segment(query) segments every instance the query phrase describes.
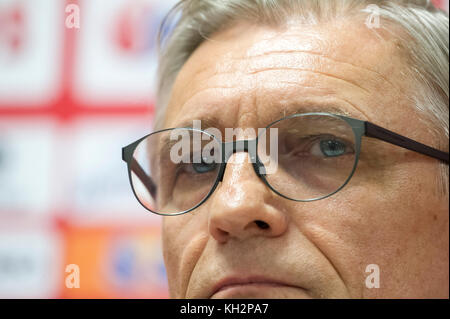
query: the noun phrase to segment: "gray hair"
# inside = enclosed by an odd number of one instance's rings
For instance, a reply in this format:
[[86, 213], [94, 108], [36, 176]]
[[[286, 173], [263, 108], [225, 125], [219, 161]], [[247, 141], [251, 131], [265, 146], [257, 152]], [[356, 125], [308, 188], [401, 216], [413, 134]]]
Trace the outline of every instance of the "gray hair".
[[[370, 9], [375, 7], [382, 19], [406, 32], [406, 37], [400, 32], [387, 31], [397, 38], [411, 61], [409, 67], [414, 79], [421, 85], [412, 98], [416, 108], [422, 115], [439, 144], [433, 146], [448, 150], [449, 123], [449, 19], [446, 13], [435, 8], [429, 0], [224, 0], [181, 0], [172, 9], [162, 23], [159, 36], [159, 61], [155, 127], [161, 125], [172, 87], [177, 75], [184, 64], [200, 44], [215, 33], [228, 27], [233, 23], [245, 20], [256, 24], [283, 25], [291, 17], [303, 19], [307, 23], [314, 24], [341, 17], [367, 17]], [[448, 180], [449, 176], [448, 165], [442, 163], [440, 168], [442, 172], [439, 188], [442, 193], [448, 195]]]

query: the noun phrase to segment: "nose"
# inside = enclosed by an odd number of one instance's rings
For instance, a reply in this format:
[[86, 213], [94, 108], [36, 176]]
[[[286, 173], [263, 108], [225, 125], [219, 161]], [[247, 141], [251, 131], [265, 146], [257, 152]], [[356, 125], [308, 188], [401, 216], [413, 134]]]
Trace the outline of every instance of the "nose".
[[256, 174], [246, 152], [239, 152], [232, 155], [229, 160], [221, 183], [213, 194], [211, 199], [208, 225], [211, 236], [220, 243], [225, 243], [232, 238], [242, 240], [255, 236], [277, 237], [282, 235], [287, 230], [287, 217], [277, 206], [275, 202], [283, 199], [275, 195]]

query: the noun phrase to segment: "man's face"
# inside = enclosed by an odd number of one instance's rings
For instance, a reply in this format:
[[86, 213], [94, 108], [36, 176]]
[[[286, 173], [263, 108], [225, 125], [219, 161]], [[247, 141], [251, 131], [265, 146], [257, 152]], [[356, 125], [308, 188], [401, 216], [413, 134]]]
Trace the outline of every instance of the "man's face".
[[[255, 173], [246, 153], [240, 152], [233, 155], [226, 168], [223, 180], [208, 200], [192, 212], [179, 216], [163, 217], [163, 248], [171, 297], [179, 298], [279, 298], [448, 297], [448, 198], [439, 194], [436, 189], [439, 172], [436, 160], [380, 141], [363, 138], [361, 155], [355, 175], [342, 190], [328, 198], [311, 202], [296, 202], [285, 199], [271, 191]], [[416, 112], [408, 95], [414, 90], [409, 77], [403, 76], [406, 63], [394, 41], [380, 39], [366, 27], [343, 22], [319, 26], [291, 26], [281, 29], [240, 24], [217, 34], [198, 48], [183, 67], [175, 82], [165, 120], [164, 127], [176, 127], [189, 121], [207, 119], [219, 128], [261, 128], [285, 115], [312, 109], [321, 110], [338, 109], [355, 118], [367, 120], [428, 145], [436, 146], [436, 141]], [[379, 288], [367, 288], [366, 278], [377, 273], [365, 271], [370, 264], [379, 266]]]

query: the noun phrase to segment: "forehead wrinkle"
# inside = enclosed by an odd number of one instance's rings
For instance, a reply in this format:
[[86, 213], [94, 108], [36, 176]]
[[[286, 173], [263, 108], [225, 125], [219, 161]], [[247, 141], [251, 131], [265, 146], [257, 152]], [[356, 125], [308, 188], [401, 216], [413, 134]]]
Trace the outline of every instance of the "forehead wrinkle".
[[[381, 49], [384, 57], [391, 58], [394, 54], [397, 58], [403, 53], [396, 38], [389, 34], [385, 34], [382, 29], [376, 33], [358, 24], [355, 25], [354, 21], [345, 19], [331, 21], [317, 25], [297, 25], [294, 18], [294, 23], [271, 32], [267, 30], [268, 36], [252, 44], [246, 53], [247, 57], [253, 57], [264, 56], [272, 54], [297, 53], [305, 53], [318, 56], [326, 60], [330, 60], [334, 63], [345, 64], [357, 69], [362, 69], [380, 77], [391, 85], [395, 86], [394, 83], [390, 82], [388, 76], [369, 67], [355, 64], [350, 62], [354, 60], [355, 52], [359, 52], [362, 48], [366, 50], [372, 48], [369, 52], [378, 57]], [[340, 54], [346, 61], [336, 58]], [[342, 51], [342, 49], [350, 51], [350, 55]], [[354, 41], [357, 36], [361, 37], [360, 41]], [[335, 30], [330, 38], [330, 30]], [[365, 41], [365, 45], [361, 46], [361, 41]], [[336, 39], [341, 39], [342, 41], [336, 43]], [[379, 59], [377, 59], [376, 64], [378, 66]], [[380, 38], [380, 32], [384, 35]], [[366, 59], [358, 61], [364, 62]], [[345, 30], [350, 30], [350, 33]]]
[[343, 81], [362, 90], [366, 93], [370, 93], [371, 92], [355, 82], [348, 80], [342, 78], [334, 75], [323, 72], [315, 71], [317, 70], [295, 68], [285, 67], [283, 68], [267, 68], [250, 72], [249, 74], [255, 75], [256, 74], [268, 71], [283, 70], [293, 70], [301, 72], [313, 73], [318, 74], [324, 75], [324, 76], [336, 79], [340, 81]]
[[[257, 112], [259, 109], [259, 105], [267, 104], [267, 102], [259, 104], [258, 99], [264, 100], [266, 96], [272, 96], [273, 94], [263, 86], [256, 87], [258, 93], [252, 92], [256, 88], [252, 86], [247, 87], [245, 91], [251, 91], [249, 94], [242, 94], [242, 89], [231, 84], [229, 87], [219, 86], [211, 86], [198, 90], [192, 94], [180, 108], [181, 112], [178, 114], [188, 114], [190, 110], [182, 111], [199, 95], [204, 94], [208, 94], [209, 91], [221, 90], [222, 91], [231, 91], [230, 97], [224, 97], [222, 103], [224, 107], [227, 106], [237, 105], [238, 107], [235, 114], [236, 119], [242, 117], [242, 112], [240, 112], [241, 104], [243, 95], [251, 95], [253, 97], [251, 102]], [[218, 102], [216, 98], [209, 102], [207, 97], [206, 101], [202, 102], [203, 98], [199, 98], [200, 102], [196, 103], [196, 104], [200, 110], [209, 104], [217, 105]], [[339, 98], [354, 108], [368, 119], [370, 117], [362, 109], [346, 99], [340, 96]], [[299, 86], [299, 89], [304, 89], [308, 88], [317, 89], [328, 91], [327, 88], [316, 86], [307, 86], [302, 83], [296, 82], [291, 82], [292, 85]], [[291, 92], [291, 88], [284, 88], [280, 89], [276, 89], [279, 93], [279, 95], [285, 95], [282, 91], [289, 90], [286, 92]], [[322, 94], [315, 94], [315, 97], [322, 98]], [[219, 123], [221, 121], [217, 120], [215, 121], [209, 121], [215, 124]], [[348, 82], [339, 78], [336, 79], [340, 81]], [[175, 122], [176, 123], [180, 121], [178, 116]], [[179, 127], [184, 125], [180, 124], [174, 125]], [[291, 100], [296, 99], [296, 96], [290, 98]], [[334, 92], [336, 90], [332, 88], [330, 92]], [[268, 104], [274, 104], [271, 100]], [[292, 93], [288, 93], [291, 97]], [[320, 103], [324, 105], [328, 103]], [[213, 96], [218, 95], [213, 93]], [[236, 94], [232, 91], [236, 91]], [[314, 101], [313, 104], [317, 104]], [[212, 116], [211, 114], [207, 116]]]
[[[303, 70], [295, 67], [291, 68], [284, 68], [287, 70], [303, 72], [309, 72], [324, 76], [329, 76], [341, 81], [345, 81], [341, 76], [348, 74], [362, 78], [359, 82], [346, 82], [359, 88], [368, 98], [382, 88], [380, 84], [383, 83], [391, 88], [397, 89], [397, 86], [392, 83], [388, 80], [380, 73], [369, 68], [357, 65], [353, 63], [344, 62], [334, 59], [335, 53], [333, 50], [333, 58], [317, 52], [317, 42], [315, 49], [309, 50], [286, 50], [280, 51], [275, 44], [275, 52], [272, 48], [270, 52], [249, 54], [254, 45], [245, 51], [240, 50], [240, 47], [234, 45], [231, 50], [225, 50], [226, 54], [217, 54], [218, 50], [224, 46], [220, 42], [219, 45], [214, 47], [209, 47], [208, 55], [216, 59], [209, 58], [203, 63], [197, 63], [195, 68], [188, 68], [191, 72], [185, 74], [184, 80], [189, 79], [180, 92], [185, 97], [180, 101], [185, 101], [183, 107], [191, 100], [199, 94], [204, 93], [210, 90], [235, 90], [242, 91], [242, 89], [249, 90], [258, 89], [258, 82], [255, 77], [248, 77], [247, 86], [242, 85], [243, 80], [242, 75], [245, 75], [245, 71], [251, 76], [265, 71], [274, 70], [280, 70], [284, 69], [277, 66], [280, 64], [291, 64], [296, 65], [295, 57], [301, 56], [310, 58], [313, 57], [311, 61], [306, 60], [306, 64], [315, 67], [323, 68], [327, 71], [332, 70], [338, 72], [339, 76], [335, 76], [327, 72], [323, 72], [314, 70]], [[318, 89], [327, 89], [322, 86], [321, 76], [313, 78], [306, 76], [301, 76], [298, 86], [306, 87], [305, 82], [312, 80], [317, 86]], [[276, 65], [276, 67], [256, 70], [258, 62], [264, 59], [263, 64]], [[361, 85], [370, 85], [374, 78], [376, 83], [370, 87], [372, 90], [368, 96], [368, 90]], [[289, 54], [289, 59], [271, 59], [269, 58]], [[352, 105], [355, 109], [364, 114], [355, 104], [345, 100], [348, 104]], [[225, 40], [225, 49], [230, 46]], [[234, 115], [239, 116], [239, 107]], [[294, 37], [283, 34], [283, 37], [290, 38]], [[276, 77], [272, 77], [274, 81], [280, 82]], [[331, 89], [336, 89], [336, 87], [327, 85]], [[342, 52], [338, 46], [337, 53]], [[384, 46], [379, 46], [380, 49], [384, 49]], [[321, 39], [318, 44], [323, 44]], [[286, 38], [283, 43], [287, 43]], [[236, 94], [232, 93], [230, 95], [234, 96]], [[383, 52], [391, 52], [385, 50]], [[195, 92], [191, 93], [193, 89]]]
[[[323, 39], [319, 37], [312, 37], [311, 41], [287, 41], [291, 38], [295, 40], [299, 40], [299, 34], [282, 33], [281, 39], [276, 38], [281, 34], [276, 32], [267, 39], [267, 38], [252, 44], [250, 48], [246, 50], [244, 57], [242, 52], [238, 52], [241, 56], [234, 58], [230, 51], [227, 55], [227, 61], [218, 64], [213, 68], [216, 74], [222, 72], [223, 74], [236, 73], [232, 71], [234, 65], [234, 69], [250, 69], [254, 59], [262, 59], [276, 55], [289, 55], [290, 60], [297, 55], [307, 55], [316, 56], [318, 60], [325, 60], [327, 64], [333, 68], [339, 67], [340, 70], [345, 69], [337, 76], [340, 77], [346, 73], [352, 76], [359, 75], [359, 79], [355, 81], [348, 79], [351, 82], [367, 92], [371, 91], [364, 87], [364, 84], [370, 85], [370, 82], [374, 82], [374, 87], [379, 89], [381, 81], [402, 94], [406, 94], [403, 88], [389, 80], [386, 72], [392, 73], [389, 69], [383, 73], [367, 66], [358, 65], [355, 63], [346, 62], [336, 58], [336, 52], [342, 53], [341, 48], [348, 49], [347, 45], [349, 41], [352, 46], [353, 42], [346, 35], [343, 41], [343, 46], [336, 47], [335, 43]], [[369, 47], [375, 46], [376, 51], [382, 50], [383, 57], [395, 55], [398, 59], [398, 49], [392, 41], [379, 42], [378, 38], [374, 39], [371, 35], [366, 41], [369, 41]], [[284, 59], [271, 59], [276, 65]], [[354, 57], [354, 52], [344, 56]], [[315, 65], [325, 65], [322, 63], [312, 64]], [[303, 31], [301, 35], [303, 39], [305, 35]], [[357, 55], [357, 59], [362, 62], [366, 60], [361, 61]], [[298, 64], [295, 60], [293, 65]], [[243, 68], [240, 64], [245, 64]], [[369, 76], [371, 81], [367, 81]]]
[[180, 106], [180, 110], [181, 109], [184, 107], [195, 98], [197, 97], [197, 95], [203, 94], [211, 90], [237, 90], [239, 89], [232, 85], [227, 87], [225, 86], [210, 86], [197, 90], [191, 94], [188, 98], [186, 98], [184, 103]]
[[[244, 69], [247, 74], [256, 74], [266, 70], [290, 70], [307, 71], [332, 77], [345, 81], [359, 88], [369, 95], [370, 91], [370, 86], [373, 82], [378, 83], [385, 78], [364, 67], [355, 67], [354, 65], [337, 61], [331, 58], [326, 58], [322, 55], [318, 54], [313, 54], [302, 52], [297, 54], [298, 53], [268, 53], [264, 56], [251, 57], [243, 58], [244, 67], [237, 65], [237, 70]], [[368, 88], [362, 86], [367, 83]], [[391, 87], [394, 84], [390, 83]]]
[[[324, 72], [308, 69], [285, 67], [275, 67], [271, 68], [265, 68], [257, 70], [249, 71], [246, 74], [239, 69], [233, 72], [227, 72], [215, 73], [210, 77], [202, 79], [198, 79], [195, 86], [200, 87], [188, 96], [184, 95], [181, 99], [185, 101], [181, 107], [184, 107], [187, 103], [198, 95], [210, 90], [241, 90], [242, 88], [243, 76], [248, 75], [256, 75], [268, 71], [278, 71], [287, 70], [299, 72], [306, 72], [318, 75], [323, 75], [346, 83], [361, 89], [365, 94], [370, 94], [371, 92], [357, 83], [347, 80], [335, 75]], [[258, 81], [252, 78], [248, 78], [247, 84], [252, 84], [247, 87], [248, 91], [257, 88]], [[224, 76], [230, 75], [231, 73], [234, 77], [232, 78], [220, 79]], [[298, 82], [302, 87], [309, 87], [302, 83]], [[286, 82], [281, 80], [275, 80], [279, 83]], [[224, 86], [225, 83], [229, 83], [229, 86]], [[305, 81], [310, 80], [307, 78], [302, 79]], [[317, 86], [308, 86], [314, 88]], [[329, 89], [334, 90], [334, 87]], [[290, 82], [294, 84], [296, 82]]]
[[[280, 61], [285, 63], [286, 59], [277, 60], [274, 62], [269, 62], [262, 60], [263, 64], [268, 64], [271, 66], [262, 68], [256, 64], [260, 63], [252, 61], [255, 57], [247, 58], [249, 57], [232, 58], [236, 61], [232, 63], [228, 61], [218, 64], [214, 68], [203, 67], [204, 72], [208, 72], [211, 76], [207, 76], [197, 81], [197, 85], [201, 86], [205, 83], [211, 83], [215, 78], [228, 75], [248, 74], [253, 75], [268, 70], [281, 70], [304, 71], [331, 77], [341, 81], [345, 81], [350, 84], [357, 87], [367, 94], [373, 93], [369, 89], [363, 86], [366, 82], [369, 86], [374, 81], [377, 88], [380, 82], [387, 84], [398, 91], [402, 92], [400, 89], [380, 73], [365, 67], [356, 66], [355, 64], [337, 61], [331, 58], [328, 58], [318, 54], [312, 54], [322, 59], [327, 60], [328, 64], [323, 67], [328, 72], [306, 68], [292, 67], [279, 67]], [[328, 71], [334, 69], [339, 65], [344, 68], [349, 67], [356, 70], [346, 69], [336, 75]], [[344, 78], [344, 74], [358, 75], [361, 81], [356, 81]], [[296, 65], [298, 61], [293, 61], [286, 64]], [[295, 56], [290, 55], [288, 60], [295, 60]], [[230, 78], [225, 81], [219, 81], [223, 83], [230, 82]], [[230, 87], [224, 86], [219, 86], [225, 90]], [[315, 63], [319, 65], [324, 66], [324, 63]], [[367, 72], [361, 76], [361, 71]], [[221, 67], [224, 63], [227, 67]], [[370, 80], [367, 78], [370, 73]], [[214, 73], [209, 71], [214, 69]], [[284, 52], [282, 55], [286, 55]], [[255, 80], [253, 83], [257, 83]], [[219, 87], [217, 84], [215, 87]], [[328, 63], [332, 62], [335, 64]], [[273, 53], [277, 55], [278, 53]]]
[[[252, 91], [251, 94], [245, 94], [247, 98], [252, 97], [251, 103], [254, 107], [251, 112], [254, 112], [253, 116], [259, 118], [258, 114], [261, 106], [265, 108], [269, 106], [275, 109], [282, 107], [283, 103], [279, 103], [279, 96], [289, 96], [288, 104], [314, 106], [318, 105], [313, 111], [317, 112], [322, 111], [328, 111], [323, 108], [332, 105], [343, 105], [343, 101], [359, 113], [359, 116], [354, 112], [346, 112], [345, 108], [335, 109], [337, 114], [347, 115], [359, 118], [363, 115], [368, 121], [371, 117], [354, 103], [341, 96], [334, 96], [330, 99], [324, 100], [324, 94], [319, 94], [309, 95], [309, 98], [303, 98], [292, 93], [292, 88], [277, 89], [278, 93], [274, 99], [267, 101], [266, 96], [275, 96], [269, 91], [265, 91], [267, 87], [261, 86], [256, 89], [263, 93], [256, 94]], [[242, 93], [242, 89], [234, 86], [227, 87], [217, 86], [202, 88], [192, 94], [190, 98], [181, 106], [179, 115], [174, 122], [176, 127], [185, 126], [189, 126], [190, 122], [196, 119], [202, 120], [202, 128], [207, 128], [203, 125], [206, 121], [208, 127], [225, 127], [225, 124], [220, 124], [220, 118], [214, 115], [212, 111], [205, 108], [208, 104], [217, 106], [219, 102], [216, 98], [212, 100], [199, 98], [200, 102], [195, 103], [196, 107], [193, 112], [186, 110], [182, 110], [198, 95], [207, 93], [208, 91], [221, 90], [236, 90], [238, 94], [231, 93], [230, 97], [221, 97], [223, 106], [234, 106], [237, 104], [238, 108], [235, 111], [235, 119], [234, 124], [237, 124], [237, 120], [241, 118], [244, 112], [250, 113], [245, 107], [241, 112]], [[299, 86], [299, 89], [304, 89], [309, 87], [297, 82], [291, 82], [292, 85]], [[327, 91], [327, 88], [312, 86], [308, 88], [318, 89]], [[312, 100], [311, 98], [321, 98], [320, 102]], [[191, 118], [187, 120], [181, 120], [190, 114]], [[258, 103], [259, 98], [265, 102]], [[325, 96], [330, 97], [330, 93], [326, 93]], [[199, 113], [195, 110], [205, 110]], [[341, 99], [340, 103], [334, 102]], [[248, 90], [255, 89], [249, 87]], [[284, 89], [288, 91], [283, 93]], [[218, 94], [212, 94], [214, 97]], [[334, 92], [333, 88], [330, 92]], [[191, 110], [192, 104], [189, 108]]]
[[[299, 113], [323, 112], [347, 116], [363, 120], [370, 120], [370, 117], [357, 106], [343, 98], [336, 97], [317, 100], [317, 97], [307, 98], [289, 97], [287, 100], [281, 101], [276, 97], [272, 100], [266, 100], [260, 103], [257, 99], [261, 98], [256, 94], [251, 95], [252, 105], [257, 107], [246, 107], [242, 108], [239, 104], [232, 123], [222, 123], [220, 116], [200, 105], [199, 109], [204, 111], [192, 114], [190, 118], [182, 120], [177, 126], [189, 127], [193, 120], [201, 120], [201, 127], [203, 130], [209, 128], [218, 128], [223, 135], [225, 127], [237, 128], [238, 127], [254, 127], [251, 125], [249, 126], [244, 123], [240, 124], [245, 116], [249, 116], [254, 117], [261, 128], [265, 127], [269, 124], [286, 116]], [[259, 116], [261, 107], [267, 110], [262, 112], [263, 116]]]
[[397, 89], [395, 83], [391, 82], [388, 78], [381, 73], [368, 67], [362, 66], [348, 62], [339, 60], [329, 57], [323, 53], [319, 52], [300, 50], [288, 50], [284, 51], [278, 50], [268, 51], [262, 54], [254, 55], [250, 56], [253, 58], [265, 57], [269, 56], [273, 54], [277, 55], [292, 54], [297, 54], [295, 53], [303, 54], [307, 54], [314, 55], [328, 61], [350, 67], [359, 70], [363, 71], [367, 71], [375, 77], [379, 77], [382, 81], [386, 82], [391, 86]]

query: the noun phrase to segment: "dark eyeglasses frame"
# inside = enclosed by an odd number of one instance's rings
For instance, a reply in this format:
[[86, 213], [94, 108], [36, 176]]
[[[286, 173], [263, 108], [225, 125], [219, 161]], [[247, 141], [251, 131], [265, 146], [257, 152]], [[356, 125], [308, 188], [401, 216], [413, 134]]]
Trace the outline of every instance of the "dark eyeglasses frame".
[[413, 140], [376, 125], [370, 122], [356, 119], [341, 115], [317, 112], [319, 113], [301, 113], [288, 116], [282, 118], [269, 124], [265, 129], [269, 128], [281, 121], [296, 117], [316, 115], [317, 116], [330, 116], [340, 118], [350, 125], [355, 135], [355, 161], [352, 171], [344, 184], [335, 191], [327, 195], [313, 199], [301, 200], [290, 198], [280, 193], [271, 186], [266, 179], [265, 174], [264, 166], [259, 159], [257, 152], [258, 140], [262, 133], [256, 139], [250, 140], [242, 140], [230, 142], [225, 142], [219, 141], [212, 135], [207, 132], [187, 127], [185, 128], [194, 131], [198, 131], [211, 136], [222, 145], [222, 160], [220, 164], [219, 171], [215, 183], [205, 198], [192, 208], [178, 213], [169, 214], [156, 212], [149, 209], [140, 201], [134, 189], [132, 181], [131, 173], [134, 172], [152, 195], [155, 195], [156, 187], [139, 164], [133, 157], [133, 153], [141, 141], [154, 134], [166, 131], [184, 128], [169, 128], [153, 132], [122, 148], [122, 158], [127, 164], [129, 180], [131, 186], [134, 194], [139, 203], [146, 209], [153, 213], [164, 216], [175, 216], [187, 213], [195, 209], [204, 203], [212, 194], [222, 180], [228, 159], [236, 152], [245, 152], [249, 153], [255, 172], [271, 190], [280, 196], [287, 199], [299, 202], [308, 202], [323, 199], [333, 195], [342, 189], [349, 181], [352, 177], [356, 169], [360, 153], [362, 136], [375, 138], [412, 151], [438, 159], [448, 165], [449, 163], [449, 153], [444, 152]]

